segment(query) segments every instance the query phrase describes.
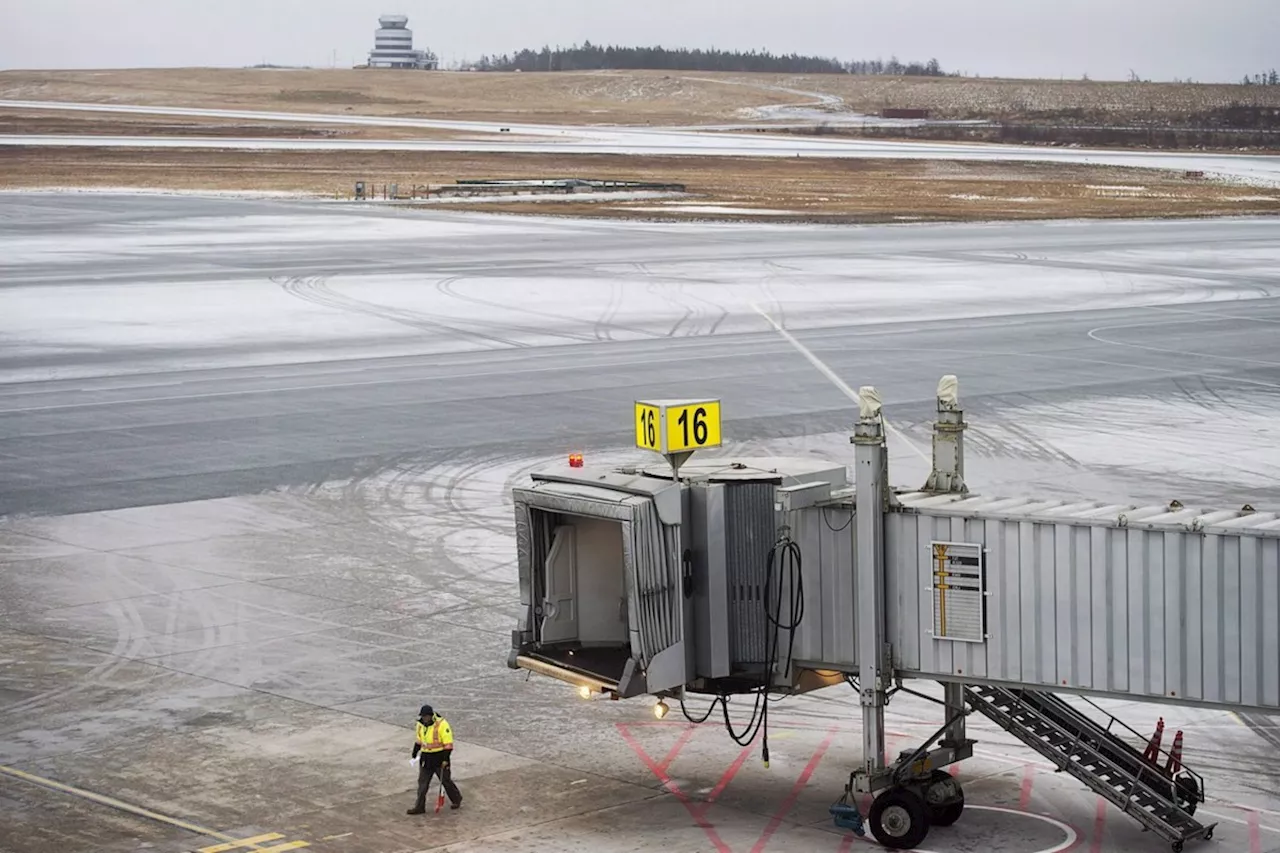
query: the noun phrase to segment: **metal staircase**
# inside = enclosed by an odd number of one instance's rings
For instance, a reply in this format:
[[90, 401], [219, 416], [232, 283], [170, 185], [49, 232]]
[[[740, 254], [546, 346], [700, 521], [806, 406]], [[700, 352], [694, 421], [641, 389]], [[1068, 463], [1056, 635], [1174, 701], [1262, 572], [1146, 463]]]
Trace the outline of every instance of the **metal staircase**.
[[[1105, 726], [1050, 693], [1024, 689], [966, 685], [966, 697], [972, 707], [1049, 760], [1143, 824], [1144, 829], [1152, 831], [1172, 844], [1173, 851], [1181, 851], [1187, 841], [1212, 838], [1215, 824], [1202, 825], [1192, 817], [1197, 804], [1204, 801], [1203, 778], [1184, 767], [1176, 776], [1148, 759], [1111, 729], [1120, 721], [1112, 716]], [[1132, 736], [1142, 738], [1130, 729]]]

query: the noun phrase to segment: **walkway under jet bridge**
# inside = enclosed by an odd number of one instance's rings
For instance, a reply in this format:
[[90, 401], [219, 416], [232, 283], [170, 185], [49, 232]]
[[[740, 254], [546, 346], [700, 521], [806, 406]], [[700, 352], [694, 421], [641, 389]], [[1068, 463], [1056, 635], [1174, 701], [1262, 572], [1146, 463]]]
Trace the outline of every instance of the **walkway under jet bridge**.
[[[1213, 835], [1193, 814], [1204, 796], [1203, 779], [1164, 752], [1144, 756], [1133, 730], [1080, 713], [1052, 694], [1071, 693], [1262, 712], [1280, 711], [1280, 515], [1246, 506], [1222, 511], [1179, 505], [1150, 507], [970, 495], [964, 480], [964, 421], [953, 376], [939, 386], [933, 471], [923, 489], [890, 489], [884, 422], [876, 389], [862, 388], [852, 483], [845, 465], [804, 460], [694, 460], [673, 481], [670, 467], [546, 470], [515, 491], [522, 611], [508, 663], [621, 698], [650, 694], [675, 701], [690, 692], [720, 697], [803, 692], [846, 680], [858, 688], [863, 714], [863, 751], [845, 794], [877, 793], [868, 816], [843, 801], [831, 810], [838, 824], [862, 833], [865, 823], [886, 846], [905, 849], [920, 845], [930, 827], [959, 819], [964, 794], [942, 767], [973, 755], [964, 716], [978, 710], [1178, 849]], [[887, 763], [884, 751], [884, 707], [913, 678], [943, 682], [946, 724], [927, 742]]]

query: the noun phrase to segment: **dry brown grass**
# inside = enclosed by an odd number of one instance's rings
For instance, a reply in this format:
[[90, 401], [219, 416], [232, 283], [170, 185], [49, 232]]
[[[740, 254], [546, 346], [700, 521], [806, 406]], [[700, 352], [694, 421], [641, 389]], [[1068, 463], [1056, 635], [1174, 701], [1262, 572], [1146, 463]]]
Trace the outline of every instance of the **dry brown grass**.
[[490, 73], [336, 70], [165, 69], [92, 71], [0, 71], [0, 98], [194, 106], [323, 113], [346, 113], [506, 121], [639, 124], [674, 124], [722, 122], [740, 118], [738, 110], [776, 103], [803, 102], [804, 98], [778, 91], [776, 86], [841, 96], [851, 110], [873, 113], [885, 107], [929, 108], [937, 117], [1011, 119], [1064, 117], [1116, 122], [1181, 120], [1237, 104], [1280, 108], [1280, 87], [1217, 85], [952, 78], [907, 78], [640, 71], [528, 73]]
[[750, 87], [721, 85], [690, 79], [678, 73], [614, 73], [610, 72], [504, 73], [421, 72], [386, 70], [260, 70], [170, 69], [158, 70], [0, 72], [0, 99], [73, 101], [214, 108], [476, 120], [621, 124], [678, 124], [696, 120], [731, 119], [738, 109], [796, 98]]
[[[697, 203], [786, 210], [798, 214], [779, 218], [794, 221], [864, 222], [909, 219], [947, 220], [1210, 215], [1280, 213], [1280, 191], [1260, 191], [1185, 179], [1178, 174], [1148, 170], [1018, 163], [675, 157], [638, 158], [616, 155], [547, 155], [404, 152], [259, 152], [237, 151], [13, 148], [0, 162], [0, 186], [33, 188], [63, 186], [295, 191], [350, 195], [354, 181], [451, 184], [455, 179], [571, 176], [685, 183]], [[449, 206], [445, 209], [475, 209], [519, 213], [680, 218], [708, 216], [635, 209], [657, 207], [661, 202], [576, 201]], [[1097, 186], [1143, 188], [1128, 192], [1090, 189]]]
[[[463, 139], [476, 134], [427, 128], [385, 127], [335, 124], [234, 120], [204, 117], [160, 117], [9, 109], [0, 108], [0, 134], [57, 135], [86, 135], [190, 137], [267, 138], [398, 139]], [[529, 138], [516, 134], [502, 136], [504, 140]]]
[[778, 78], [777, 83], [793, 88], [840, 96], [851, 110], [873, 114], [886, 107], [929, 109], [938, 118], [1014, 120], [1062, 116], [1111, 122], [1180, 120], [1237, 105], [1280, 108], [1280, 87], [1209, 84], [1144, 83], [961, 78], [857, 77], [834, 75], [798, 75]]

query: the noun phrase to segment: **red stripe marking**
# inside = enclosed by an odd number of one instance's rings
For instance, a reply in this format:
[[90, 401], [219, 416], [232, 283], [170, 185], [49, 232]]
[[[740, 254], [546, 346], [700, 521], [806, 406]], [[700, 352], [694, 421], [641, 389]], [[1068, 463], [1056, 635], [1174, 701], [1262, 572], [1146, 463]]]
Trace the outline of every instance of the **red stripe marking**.
[[[796, 721], [783, 724], [770, 723], [770, 731], [814, 730], [826, 732], [834, 728], [840, 732], [860, 732], [861, 728], [847, 725], [834, 725]], [[683, 720], [645, 720], [628, 722], [623, 724], [629, 729], [652, 727], [683, 727], [691, 724]], [[894, 730], [886, 730], [886, 738], [913, 738], [917, 735]], [[708, 722], [701, 725], [708, 726], [719, 726], [719, 723]], [[931, 724], [920, 723], [922, 726]]]
[[720, 839], [713, 826], [704, 820], [700, 810], [696, 809], [690, 800], [670, 778], [662, 767], [653, 760], [628, 730], [627, 724], [617, 723], [616, 727], [626, 742], [655, 775], [667, 790], [679, 800], [689, 812], [698, 826], [703, 830], [708, 839], [719, 853], [732, 853], [731, 848]]
[[1030, 803], [1036, 770], [1033, 764], [1028, 763], [1024, 767], [1024, 772], [1021, 787], [1019, 805], [1019, 809], [1024, 811], [1028, 809]]
[[665, 770], [669, 768], [671, 764], [692, 737], [696, 731], [696, 725], [689, 724], [687, 729], [680, 735], [675, 744], [664, 759], [658, 766]]
[[1256, 811], [1249, 811], [1247, 815], [1247, 822], [1249, 834], [1250, 853], [1262, 853], [1262, 849], [1260, 837], [1259, 813]]
[[772, 818], [754, 847], [751, 853], [760, 853], [781, 824], [783, 820], [793, 807], [801, 791], [805, 786], [839, 731], [839, 726], [833, 726], [828, 731], [827, 735], [817, 748], [781, 807]]
[[750, 755], [754, 750], [754, 742], [743, 749], [734, 761], [709, 793], [700, 811], [700, 815], [704, 816], [711, 806], [723, 792], [741, 769]]
[[1107, 802], [1098, 796], [1097, 803], [1096, 814], [1092, 841], [1090, 849], [1092, 853], [1100, 853], [1102, 846], [1106, 820], [1107, 816]]

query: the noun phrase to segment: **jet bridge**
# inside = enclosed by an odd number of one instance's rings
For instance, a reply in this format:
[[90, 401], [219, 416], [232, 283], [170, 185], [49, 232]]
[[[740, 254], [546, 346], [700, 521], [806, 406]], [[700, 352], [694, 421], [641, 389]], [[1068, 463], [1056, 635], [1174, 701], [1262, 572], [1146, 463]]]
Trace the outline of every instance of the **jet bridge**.
[[[841, 804], [831, 807], [837, 823], [862, 834], [866, 822], [880, 843], [899, 850], [917, 847], [933, 826], [949, 826], [963, 812], [963, 790], [942, 768], [973, 755], [964, 717], [981, 712], [1178, 849], [1191, 841], [1212, 838], [1213, 828], [1194, 819], [1205, 781], [1175, 756], [1141, 748], [1140, 736], [1083, 699], [1068, 704], [1055, 693], [1280, 712], [1280, 516], [1246, 506], [1226, 511], [1170, 504], [1145, 508], [1105, 502], [973, 496], [964, 479], [964, 421], [954, 376], [939, 384], [932, 473], [922, 488], [891, 489], [878, 392], [864, 387], [854, 435], [854, 468], [810, 459], [690, 458], [692, 438], [668, 444], [666, 411], [720, 410], [697, 404], [638, 404], [637, 446], [667, 455], [667, 461], [608, 469], [568, 468], [539, 472], [514, 492], [522, 610], [507, 663], [617, 698], [656, 695], [658, 714], [691, 692], [720, 701], [737, 694], [800, 693], [846, 681], [859, 691], [864, 745]], [[932, 738], [888, 764], [884, 758], [884, 709], [915, 678], [944, 684], [945, 723]], [[867, 816], [846, 802], [853, 792], [877, 794]], [[719, 437], [719, 422], [699, 435]]]

